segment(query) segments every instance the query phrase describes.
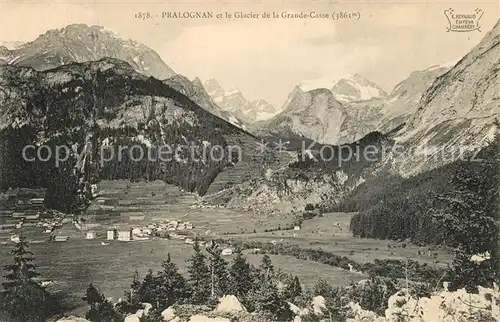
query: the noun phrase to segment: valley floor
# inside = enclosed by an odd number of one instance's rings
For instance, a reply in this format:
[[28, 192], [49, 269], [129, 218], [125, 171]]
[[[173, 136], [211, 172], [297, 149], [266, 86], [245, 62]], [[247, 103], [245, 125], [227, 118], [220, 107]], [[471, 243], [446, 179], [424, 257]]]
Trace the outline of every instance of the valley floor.
[[[359, 263], [370, 262], [376, 259], [413, 259], [428, 263], [442, 265], [452, 258], [443, 250], [431, 250], [400, 242], [353, 238], [348, 229], [351, 213], [333, 213], [305, 221], [299, 230], [285, 230], [267, 231], [292, 225], [291, 218], [270, 218], [265, 221], [259, 217], [222, 208], [196, 208], [197, 196], [182, 192], [178, 188], [157, 182], [147, 183], [131, 183], [124, 181], [101, 182], [100, 188], [103, 200], [90, 206], [82, 229], [78, 229], [70, 222], [54, 232], [55, 236], [62, 235], [70, 237], [69, 241], [61, 242], [48, 241], [41, 227], [24, 227], [19, 230], [0, 232], [0, 262], [5, 263], [11, 261], [10, 251], [13, 245], [9, 240], [10, 234], [21, 233], [33, 241], [38, 241], [31, 246], [42, 277], [53, 282], [48, 288], [70, 294], [67, 298], [73, 309], [72, 313], [83, 314], [87, 306], [81, 299], [89, 283], [97, 285], [106, 296], [118, 299], [128, 290], [135, 270], [143, 277], [149, 268], [156, 272], [169, 253], [182, 272], [186, 274], [187, 262], [192, 253], [192, 246], [182, 239], [153, 237], [149, 239], [127, 241], [105, 240], [107, 228], [128, 224], [132, 227], [170, 220], [177, 220], [191, 223], [194, 228], [176, 232], [190, 238], [198, 236], [205, 240], [220, 238], [226, 240], [257, 241], [296, 245], [305, 249], [321, 249], [338, 255], [345, 256]], [[320, 277], [338, 286], [346, 285], [367, 278], [361, 274], [315, 262], [298, 259], [290, 256], [272, 255], [273, 265], [287, 273], [297, 275], [303, 284], [312, 287]], [[261, 255], [246, 251], [249, 262], [258, 265]], [[97, 239], [86, 239], [86, 230], [97, 231]], [[145, 216], [139, 221], [131, 221], [132, 216]], [[227, 261], [231, 261], [233, 254], [225, 257]]]

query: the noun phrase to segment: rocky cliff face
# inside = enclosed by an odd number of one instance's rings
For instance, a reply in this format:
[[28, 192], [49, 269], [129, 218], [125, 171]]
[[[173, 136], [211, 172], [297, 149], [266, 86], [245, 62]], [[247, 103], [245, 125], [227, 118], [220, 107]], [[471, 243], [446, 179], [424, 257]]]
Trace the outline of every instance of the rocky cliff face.
[[387, 95], [380, 87], [357, 74], [353, 74], [333, 81], [325, 80], [306, 81], [295, 87], [282, 108], [282, 112], [267, 121], [260, 122], [252, 126], [252, 131], [261, 136], [276, 135], [287, 138], [295, 135], [326, 144], [341, 144], [354, 142], [371, 132], [377, 130], [377, 124], [382, 116], [380, 112], [382, 109], [384, 100]]
[[425, 91], [431, 86], [435, 79], [448, 71], [454, 65], [447, 64], [443, 65], [432, 66], [424, 70], [412, 72], [409, 77], [396, 86], [380, 107], [380, 117], [374, 125], [379, 130], [383, 132], [387, 132], [402, 125], [407, 122], [410, 117], [416, 112], [420, 99]]
[[46, 70], [73, 62], [82, 62], [93, 61], [108, 57], [119, 59], [127, 62], [137, 71], [147, 76], [152, 76], [159, 79], [165, 79], [175, 75], [174, 71], [166, 65], [157, 53], [150, 48], [138, 42], [130, 40], [125, 40], [100, 26], [89, 26], [82, 24], [74, 24], [58, 30], [50, 30], [36, 39], [11, 50], [0, 50], [0, 59], [6, 64], [31, 67], [37, 70]]
[[316, 89], [305, 93], [298, 85], [289, 96], [283, 107], [283, 111], [274, 117], [266, 124], [266, 128], [272, 133], [286, 138], [289, 134], [293, 134], [305, 137], [320, 143], [327, 143], [334, 144], [338, 142], [338, 137], [341, 126], [346, 117], [346, 112], [344, 108], [334, 97], [331, 91], [324, 89]]
[[406, 152], [401, 155], [394, 155], [395, 168], [402, 174], [409, 175], [423, 171], [452, 161], [461, 156], [476, 150], [490, 143], [498, 129], [497, 123], [500, 118], [500, 94], [498, 90], [500, 83], [498, 76], [500, 69], [500, 20], [491, 31], [487, 33], [480, 43], [476, 46], [452, 68], [446, 73], [438, 77], [425, 92], [418, 103], [418, 109], [398, 135], [396, 139], [398, 145], [404, 147]]

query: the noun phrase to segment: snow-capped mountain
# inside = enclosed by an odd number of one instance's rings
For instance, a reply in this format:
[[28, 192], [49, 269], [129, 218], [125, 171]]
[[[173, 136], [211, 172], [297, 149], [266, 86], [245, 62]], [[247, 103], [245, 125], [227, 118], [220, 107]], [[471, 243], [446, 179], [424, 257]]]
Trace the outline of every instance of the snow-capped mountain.
[[81, 62], [94, 61], [106, 57], [116, 58], [127, 62], [137, 71], [147, 76], [152, 76], [159, 79], [165, 79], [175, 75], [174, 71], [165, 63], [155, 51], [143, 44], [132, 40], [126, 40], [100, 26], [88, 26], [84, 24], [73, 24], [61, 29], [50, 30], [43, 34], [33, 41], [14, 49], [0, 49], [0, 57], [4, 64], [10, 64], [20, 66], [28, 66], [38, 70], [46, 70], [73, 62]]
[[253, 132], [258, 135], [277, 135], [281, 136], [298, 135], [325, 144], [342, 144], [356, 141], [375, 129], [374, 126], [381, 117], [380, 110], [384, 99], [387, 95], [380, 87], [357, 74], [353, 74], [336, 80], [322, 79], [303, 82], [296, 86], [284, 104], [281, 112], [268, 121], [260, 122], [253, 128]]
[[[265, 135], [272, 133], [283, 135], [290, 133], [298, 134], [314, 140], [320, 139], [319, 143], [338, 144], [344, 144], [354, 142], [371, 132], [376, 131], [387, 133], [407, 122], [410, 117], [417, 111], [419, 101], [426, 89], [430, 87], [437, 77], [447, 72], [456, 61], [445, 64], [432, 66], [422, 71], [415, 71], [406, 79], [397, 85], [389, 96], [376, 86], [368, 81], [364, 82], [362, 77], [355, 74], [351, 78], [347, 77], [333, 82], [321, 80], [304, 82], [297, 86], [291, 94], [293, 96], [300, 92], [307, 92], [303, 89], [321, 88], [329, 91], [330, 85], [333, 97], [343, 106], [344, 116], [336, 120], [342, 124], [335, 124], [334, 129], [327, 130], [326, 122], [331, 124], [330, 120], [320, 119], [316, 122], [325, 122], [317, 134], [314, 129], [318, 130], [318, 123], [305, 134], [297, 125], [300, 121], [296, 118], [292, 127], [286, 122], [280, 125], [283, 120], [280, 114], [268, 121], [258, 123], [252, 130], [256, 135]], [[358, 90], [356, 95], [349, 93], [348, 89], [361, 88], [366, 85], [365, 91]], [[313, 116], [307, 116], [305, 109], [300, 113], [304, 119], [309, 119]], [[290, 107], [290, 96], [283, 108], [287, 111]], [[309, 106], [309, 113], [313, 114], [314, 107]], [[326, 137], [321, 137], [320, 133], [329, 133]], [[306, 121], [303, 125], [309, 125]], [[283, 132], [284, 127], [288, 130]]]
[[407, 148], [408, 153], [395, 155], [393, 161], [400, 174], [411, 175], [450, 162], [467, 152], [476, 150], [490, 143], [493, 137], [499, 130], [497, 123], [500, 119], [500, 82], [498, 76], [500, 68], [500, 20], [494, 28], [465, 56], [453, 67], [447, 72], [438, 77], [420, 98], [416, 112], [408, 121], [407, 125], [400, 131], [395, 139], [398, 144]]
[[282, 136], [297, 135], [325, 144], [340, 144], [352, 142], [373, 131], [372, 123], [380, 118], [379, 111], [383, 101], [387, 94], [377, 85], [367, 80], [358, 74], [353, 74], [336, 80], [322, 79], [303, 82], [296, 86], [282, 107], [282, 112], [266, 122], [261, 122], [254, 128], [254, 133], [261, 135], [269, 134]]
[[261, 100], [250, 101], [245, 98], [240, 90], [235, 87], [225, 91], [215, 79], [210, 79], [203, 84], [205, 88], [216, 104], [226, 111], [246, 122], [253, 122], [268, 119], [276, 114], [277, 112], [276, 108], [271, 104], [264, 100], [260, 99]]
[[314, 89], [323, 88], [331, 90], [334, 96], [339, 102], [344, 103], [349, 102], [383, 98], [387, 96], [384, 90], [379, 87], [379, 86], [356, 73], [334, 80], [324, 79], [305, 81], [299, 84], [299, 87], [304, 91], [309, 91]]
[[166, 84], [188, 97], [204, 109], [234, 125], [245, 130], [247, 129], [246, 125], [243, 121], [231, 114], [231, 113], [220, 108], [208, 94], [199, 78], [196, 78], [192, 81], [182, 75], [178, 74], [163, 81]]

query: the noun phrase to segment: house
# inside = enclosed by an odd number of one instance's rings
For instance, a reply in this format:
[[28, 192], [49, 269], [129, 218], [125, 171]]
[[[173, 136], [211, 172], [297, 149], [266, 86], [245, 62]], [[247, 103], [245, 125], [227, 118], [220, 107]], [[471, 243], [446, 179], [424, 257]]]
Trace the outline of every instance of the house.
[[55, 236], [54, 239], [54, 241], [59, 242], [67, 241], [69, 240], [69, 236], [61, 235], [57, 236]]
[[177, 228], [179, 224], [178, 221], [172, 220], [173, 221], [169, 221], [167, 225], [167, 226], [169, 229], [170, 231], [170, 228], [174, 228], [175, 230]]
[[188, 230], [193, 229], [193, 225], [189, 222], [181, 222], [183, 223], [179, 223], [177, 227], [178, 230]]
[[221, 255], [224, 256], [229, 256], [233, 254], [233, 250], [230, 248], [226, 248], [222, 250]]
[[138, 227], [136, 227], [132, 229], [132, 235], [138, 235], [138, 236], [142, 235], [142, 229]]
[[114, 230], [107, 230], [107, 240], [114, 240], [116, 235], [116, 230], [112, 229]]
[[193, 239], [189, 238], [186, 238], [185, 241], [186, 244], [194, 244], [194, 243]]
[[123, 241], [131, 241], [132, 239], [132, 237], [131, 230], [118, 230], [118, 240]]
[[301, 227], [300, 229], [300, 226], [295, 226], [294, 229], [296, 231], [300, 231]]
[[95, 232], [91, 231], [88, 231], [86, 234], [86, 239], [95, 239], [96, 237], [96, 236]]
[[132, 229], [127, 225], [122, 225], [118, 230], [117, 232], [118, 236], [118, 240], [123, 241], [131, 241], [132, 239]]

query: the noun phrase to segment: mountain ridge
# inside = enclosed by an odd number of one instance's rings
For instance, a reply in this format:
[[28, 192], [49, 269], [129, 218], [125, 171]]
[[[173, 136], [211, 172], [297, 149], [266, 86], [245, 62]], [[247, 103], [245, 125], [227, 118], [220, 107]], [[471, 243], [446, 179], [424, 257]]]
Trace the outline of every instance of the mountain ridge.
[[49, 30], [32, 41], [25, 43], [19, 47], [2, 53], [0, 58], [7, 64], [32, 67], [37, 70], [48, 70], [72, 62], [82, 62], [98, 60], [107, 57], [116, 58], [126, 61], [137, 71], [147, 76], [152, 76], [159, 79], [164, 79], [175, 75], [174, 71], [168, 66], [154, 50], [139, 42], [121, 38], [115, 33], [101, 26], [81, 24], [71, 24], [62, 28]]

